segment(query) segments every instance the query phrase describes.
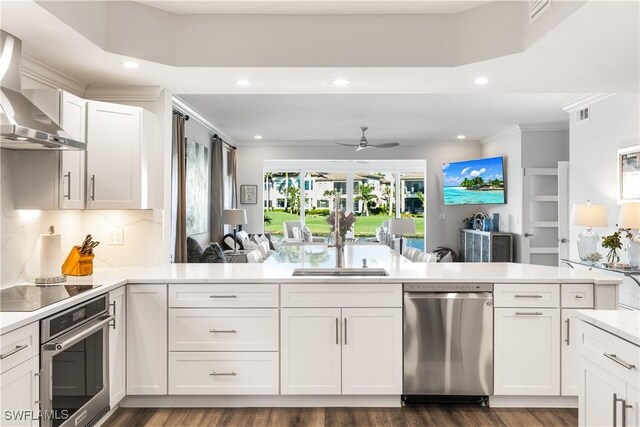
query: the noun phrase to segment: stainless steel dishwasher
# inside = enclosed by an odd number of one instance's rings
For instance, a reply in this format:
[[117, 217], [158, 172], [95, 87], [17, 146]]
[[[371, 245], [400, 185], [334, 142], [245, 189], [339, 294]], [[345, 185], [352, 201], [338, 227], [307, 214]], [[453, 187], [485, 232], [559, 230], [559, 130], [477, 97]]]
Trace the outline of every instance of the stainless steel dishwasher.
[[404, 284], [404, 389], [405, 401], [413, 400], [420, 396], [487, 396], [492, 394], [493, 388], [493, 300], [491, 284]]

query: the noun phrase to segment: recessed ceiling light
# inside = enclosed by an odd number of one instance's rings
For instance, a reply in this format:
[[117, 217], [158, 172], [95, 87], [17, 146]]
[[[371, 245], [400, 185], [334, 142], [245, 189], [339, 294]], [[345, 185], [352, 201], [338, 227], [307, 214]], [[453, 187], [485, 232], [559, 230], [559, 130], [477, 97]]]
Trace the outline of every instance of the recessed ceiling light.
[[26, 137], [16, 137], [16, 140], [19, 141], [26, 141], [29, 139]]
[[131, 69], [135, 69], [139, 68], [139, 64], [137, 62], [131, 61], [126, 61], [121, 64], [126, 68]]
[[458, 134], [457, 139], [461, 140], [466, 138], [466, 136], [464, 135], [459, 135]]
[[477, 85], [484, 85], [488, 83], [489, 81], [490, 80], [486, 77], [477, 77], [476, 79], [475, 77], [474, 83]]
[[259, 140], [263, 139], [262, 138], [262, 136], [260, 135], [256, 135], [255, 134], [254, 139]]
[[344, 79], [337, 79], [333, 81], [333, 84], [336, 86], [345, 86], [349, 84], [350, 83], [348, 80]]
[[237, 80], [236, 83], [239, 86], [248, 86], [250, 85], [250, 81], [243, 79], [239, 80]]

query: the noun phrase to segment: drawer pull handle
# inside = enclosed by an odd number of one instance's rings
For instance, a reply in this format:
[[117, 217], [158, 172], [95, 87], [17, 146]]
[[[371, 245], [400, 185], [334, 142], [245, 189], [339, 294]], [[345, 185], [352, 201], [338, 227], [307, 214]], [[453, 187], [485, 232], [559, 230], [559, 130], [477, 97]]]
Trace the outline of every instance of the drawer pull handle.
[[237, 298], [237, 295], [210, 295], [210, 298]]
[[566, 325], [566, 337], [565, 341], [566, 345], [570, 345], [570, 319], [566, 319], [565, 321]]
[[215, 371], [211, 373], [208, 375], [213, 376], [237, 376], [237, 374], [234, 370], [234, 372], [215, 372]]
[[542, 298], [542, 295], [525, 295], [517, 294], [513, 296], [516, 298], [534, 298], [539, 299], [537, 298]]
[[515, 315], [518, 316], [539, 316], [544, 314], [541, 312], [516, 312]]
[[237, 330], [233, 329], [229, 330], [221, 330], [213, 329], [208, 332], [213, 333], [237, 333]]
[[25, 345], [18, 345], [12, 350], [7, 353], [3, 354], [0, 354], [0, 360], [8, 357], [30, 346], [27, 344], [23, 344]]
[[575, 299], [583, 299], [584, 297], [585, 296], [579, 295], [575, 295]]
[[618, 358], [617, 358], [616, 354], [611, 354], [603, 353], [603, 355], [607, 358], [624, 367], [629, 370], [633, 370], [636, 366], [635, 365], [626, 363]]

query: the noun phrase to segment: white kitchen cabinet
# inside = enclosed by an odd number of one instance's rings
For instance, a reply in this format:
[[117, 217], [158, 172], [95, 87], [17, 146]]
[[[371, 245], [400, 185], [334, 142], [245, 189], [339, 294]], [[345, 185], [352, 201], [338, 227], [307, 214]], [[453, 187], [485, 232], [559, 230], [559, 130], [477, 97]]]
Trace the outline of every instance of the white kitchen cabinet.
[[110, 406], [114, 408], [126, 394], [126, 288], [124, 286], [109, 292], [110, 313], [115, 316], [115, 321], [111, 323], [109, 337], [110, 398]]
[[281, 395], [301, 395], [305, 394], [322, 395], [336, 395], [341, 394], [341, 308], [307, 308], [297, 309], [281, 309]]
[[126, 369], [127, 395], [161, 395], [167, 393], [167, 359], [168, 355], [167, 334], [167, 316], [168, 310], [166, 285], [127, 285], [126, 318]]
[[[59, 184], [59, 207], [62, 209], [84, 209], [85, 205], [85, 188], [86, 178], [85, 167], [86, 151], [67, 150], [60, 153]], [[83, 99], [66, 92], [62, 92], [60, 100], [60, 125], [72, 138], [84, 142], [86, 141], [86, 109], [87, 101]]]
[[580, 387], [579, 355], [577, 351], [576, 330], [576, 320], [575, 310], [571, 309], [562, 309], [561, 312], [562, 321], [561, 326], [561, 394], [564, 396], [578, 396]]
[[35, 427], [39, 426], [38, 414], [39, 408], [39, 357], [35, 356], [1, 374], [0, 377], [0, 407], [2, 411], [2, 426], [31, 426]]
[[495, 308], [494, 313], [494, 395], [560, 395], [560, 317], [559, 309], [537, 308]]
[[281, 394], [311, 394], [390, 395], [402, 393], [402, 308], [282, 308], [281, 313]]
[[152, 115], [143, 108], [95, 101], [89, 101], [87, 119], [87, 209], [141, 209], [152, 208], [151, 195], [156, 192], [149, 187], [162, 184], [159, 182], [149, 182], [150, 177], [148, 167], [149, 146], [152, 142], [154, 125]]
[[401, 308], [342, 308], [343, 332], [342, 365], [342, 394], [365, 395], [377, 394], [390, 395], [402, 393], [402, 366], [403, 362], [402, 345], [402, 325], [403, 317]]

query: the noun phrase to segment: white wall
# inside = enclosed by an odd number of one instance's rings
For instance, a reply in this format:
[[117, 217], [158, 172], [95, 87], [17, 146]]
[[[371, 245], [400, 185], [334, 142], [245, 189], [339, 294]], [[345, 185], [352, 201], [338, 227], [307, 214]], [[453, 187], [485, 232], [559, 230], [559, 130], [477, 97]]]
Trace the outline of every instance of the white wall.
[[[445, 163], [476, 158], [480, 155], [480, 143], [470, 141], [456, 142], [405, 146], [390, 150], [370, 150], [356, 153], [353, 148], [322, 145], [262, 145], [258, 142], [254, 145], [247, 144], [238, 146], [237, 158], [238, 185], [252, 184], [262, 188], [263, 160], [302, 159], [306, 160], [367, 159], [371, 160], [416, 159], [427, 159], [426, 196], [426, 221], [427, 249], [443, 245], [458, 251], [458, 230], [461, 226], [462, 219], [474, 212], [477, 208], [466, 206], [443, 206], [441, 165]], [[248, 224], [245, 229], [251, 233], [263, 231], [262, 191], [259, 191], [258, 205], [242, 205], [238, 206], [247, 210]], [[441, 213], [447, 215], [445, 220], [438, 219]]]
[[[617, 94], [590, 105], [590, 119], [586, 121], [576, 122], [574, 112], [570, 121], [570, 204], [585, 203], [588, 199], [593, 203], [607, 205], [609, 228], [595, 229], [602, 237], [614, 231], [619, 212], [617, 201], [617, 149], [639, 144], [640, 136], [640, 103], [638, 94]], [[570, 227], [570, 254], [573, 259], [578, 259], [576, 239], [584, 227]]]
[[567, 161], [570, 159], [569, 146], [569, 129], [564, 130], [522, 130], [522, 168], [556, 168], [559, 161]]

